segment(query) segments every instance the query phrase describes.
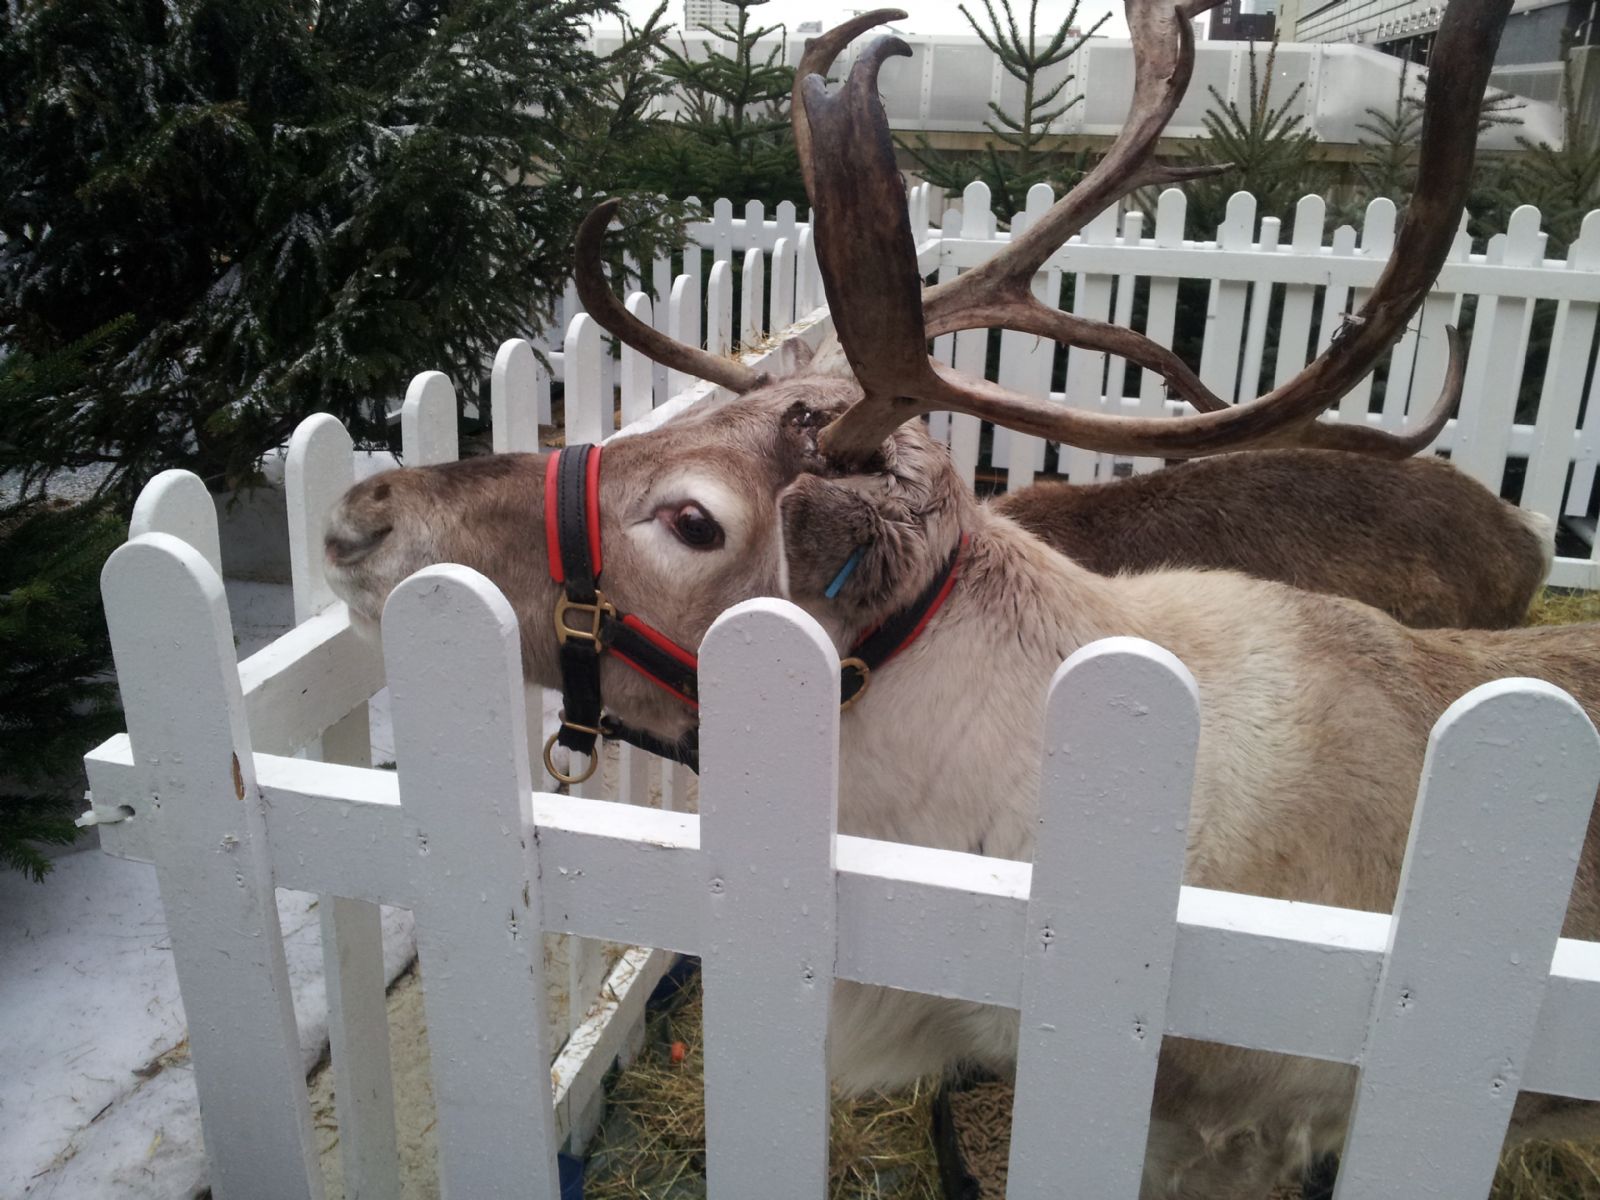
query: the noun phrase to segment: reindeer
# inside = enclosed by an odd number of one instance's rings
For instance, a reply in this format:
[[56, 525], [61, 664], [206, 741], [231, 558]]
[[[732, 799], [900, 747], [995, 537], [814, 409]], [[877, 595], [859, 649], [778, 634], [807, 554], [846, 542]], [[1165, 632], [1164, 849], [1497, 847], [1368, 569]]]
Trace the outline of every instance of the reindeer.
[[[480, 570], [504, 591], [521, 620], [524, 671], [533, 683], [565, 687], [570, 707], [585, 676], [612, 715], [666, 744], [695, 727], [692, 651], [720, 611], [751, 596], [783, 594], [817, 618], [842, 654], [840, 832], [1023, 860], [1031, 853], [1045, 689], [1059, 661], [1084, 644], [1111, 635], [1138, 635], [1171, 649], [1198, 679], [1202, 718], [1186, 867], [1188, 884], [1367, 910], [1391, 909], [1429, 731], [1447, 706], [1478, 683], [1533, 675], [1566, 689], [1600, 718], [1600, 625], [1488, 632], [1411, 630], [1369, 606], [1228, 572], [1180, 570], [1103, 578], [1056, 552], [974, 498], [914, 416], [940, 406], [1112, 452], [1180, 456], [1291, 436], [1360, 376], [1387, 341], [1367, 329], [1404, 327], [1455, 228], [1467, 179], [1460, 167], [1509, 0], [1452, 0], [1434, 46], [1419, 192], [1357, 328], [1282, 389], [1244, 405], [1158, 421], [1064, 412], [929, 362], [908, 222], [874, 82], [894, 38], [874, 43], [836, 96], [806, 79], [819, 261], [854, 381], [821, 375], [765, 383], [644, 434], [552, 456], [502, 455], [381, 475], [352, 488], [332, 515], [327, 542], [330, 581], [360, 620], [377, 620], [390, 588], [423, 565], [451, 560]], [[1158, 1072], [1143, 1195], [1250, 1200], [1342, 1140], [1354, 1083], [1348, 1066], [1167, 1039]], [[1016, 1012], [841, 983], [829, 1036], [832, 1071], [841, 1088], [898, 1087], [966, 1061], [1004, 1072], [1015, 1061]], [[1163, 0], [1128, 0], [1140, 81], [1126, 138], [1153, 140], [1181, 94], [1192, 46], [1188, 9]], [[1513, 1115], [1513, 1137], [1600, 1132], [1594, 1105], [1523, 1093]], [[1600, 821], [1590, 821], [1563, 930], [1567, 937], [1600, 939]], [[849, 230], [874, 202], [869, 224], [895, 246], [852, 262]], [[917, 625], [886, 654], [869, 648], [913, 617]], [[1123, 153], [1124, 183], [1150, 172]], [[641, 637], [660, 657], [632, 657]]]

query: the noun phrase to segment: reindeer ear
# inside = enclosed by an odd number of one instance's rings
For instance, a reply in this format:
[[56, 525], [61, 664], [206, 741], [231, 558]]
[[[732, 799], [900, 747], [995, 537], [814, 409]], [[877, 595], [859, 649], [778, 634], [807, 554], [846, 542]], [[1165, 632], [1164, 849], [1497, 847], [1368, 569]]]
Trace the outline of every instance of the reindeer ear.
[[802, 475], [779, 496], [788, 597], [800, 604], [823, 603], [844, 614], [872, 617], [893, 609], [902, 593], [916, 594], [922, 558], [926, 558], [926, 530], [916, 524], [890, 519], [863, 489], [815, 475]]

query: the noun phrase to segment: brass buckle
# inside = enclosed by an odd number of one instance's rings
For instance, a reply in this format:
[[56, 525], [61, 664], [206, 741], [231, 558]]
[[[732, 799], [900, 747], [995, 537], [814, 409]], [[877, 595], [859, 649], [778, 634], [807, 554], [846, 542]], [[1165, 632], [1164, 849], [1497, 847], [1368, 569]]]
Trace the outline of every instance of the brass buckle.
[[[601, 592], [597, 591], [595, 603], [583, 603], [571, 601], [564, 593], [558, 597], [554, 612], [554, 622], [559, 643], [564, 645], [569, 639], [578, 639], [590, 642], [598, 654], [603, 621], [608, 616], [615, 617], [616, 610]], [[565, 618], [568, 611], [574, 609], [589, 613], [588, 628], [574, 628], [568, 625]]]
[[871, 669], [860, 657], [850, 656], [841, 661], [840, 666], [841, 672], [848, 667], [854, 666], [860, 673], [862, 681], [861, 686], [850, 698], [842, 702], [840, 708], [841, 712], [849, 710], [867, 691], [870, 685]]
[[[583, 783], [592, 777], [597, 769], [600, 761], [600, 753], [599, 746], [590, 754], [587, 769], [580, 774], [572, 775], [564, 774], [555, 767], [552, 757], [558, 734], [552, 734], [545, 743], [542, 756], [545, 768], [551, 776], [563, 783], [570, 785]], [[592, 734], [598, 738], [604, 737], [602, 729], [580, 725], [567, 720], [563, 711], [560, 715], [561, 726]]]

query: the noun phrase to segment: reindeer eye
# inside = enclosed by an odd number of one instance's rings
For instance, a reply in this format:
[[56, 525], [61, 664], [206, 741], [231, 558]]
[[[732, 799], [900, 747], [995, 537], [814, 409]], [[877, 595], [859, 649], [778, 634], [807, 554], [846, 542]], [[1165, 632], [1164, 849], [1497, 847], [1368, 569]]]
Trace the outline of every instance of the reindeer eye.
[[716, 521], [697, 504], [690, 503], [682, 506], [670, 515], [669, 524], [675, 535], [686, 545], [695, 549], [714, 549], [720, 547], [724, 540], [723, 531]]

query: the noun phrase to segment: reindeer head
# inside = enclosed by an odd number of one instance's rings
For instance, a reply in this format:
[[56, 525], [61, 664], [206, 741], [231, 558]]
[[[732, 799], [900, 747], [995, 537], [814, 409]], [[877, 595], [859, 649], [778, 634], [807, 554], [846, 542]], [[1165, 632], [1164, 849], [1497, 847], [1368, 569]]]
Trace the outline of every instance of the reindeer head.
[[[1310, 443], [1403, 457], [1430, 442], [1460, 396], [1463, 358], [1452, 334], [1451, 368], [1441, 400], [1419, 430], [1399, 435], [1352, 424], [1324, 426], [1315, 418], [1364, 376], [1421, 304], [1453, 240], [1470, 175], [1478, 108], [1503, 17], [1504, 0], [1453, 0], [1436, 40], [1421, 150], [1423, 190], [1412, 200], [1388, 265], [1351, 329], [1289, 383], [1258, 399], [1231, 407], [1210, 393], [1170, 351], [1129, 330], [1078, 319], [1034, 301], [1028, 283], [1057, 246], [1106, 206], [1141, 186], [1186, 178], [1195, 170], [1155, 164], [1154, 145], [1186, 88], [1194, 57], [1190, 19], [1207, 1], [1128, 0], [1135, 59], [1135, 95], [1130, 119], [1106, 158], [1044, 217], [982, 268], [923, 292], [901, 182], [875, 80], [884, 57], [908, 52], [896, 38], [882, 38], [861, 55], [846, 84], [830, 96], [820, 78], [854, 35], [902, 14], [888, 9], [858, 17], [810, 43], [798, 71], [793, 117], [812, 208], [818, 255], [836, 331], [854, 379], [806, 374], [774, 383], [735, 361], [675, 342], [628, 315], [606, 278], [599, 251], [616, 202], [599, 205], [579, 232], [576, 279], [587, 309], [605, 329], [651, 358], [741, 393], [646, 434], [616, 439], [603, 452], [599, 489], [605, 591], [612, 602], [692, 650], [719, 611], [752, 595], [781, 594], [811, 609], [843, 645], [926, 587], [970, 521], [973, 503], [942, 453], [911, 418], [939, 408], [959, 411], [1040, 436], [1110, 453], [1188, 457], [1265, 444]], [[427, 562], [455, 561], [482, 571], [507, 593], [522, 620], [525, 670], [537, 683], [557, 684], [557, 638], [550, 619], [559, 591], [549, 574], [542, 512], [545, 459], [513, 455], [385, 474], [352, 489], [334, 515], [327, 542], [332, 584], [359, 614], [376, 618], [389, 589]], [[1160, 375], [1199, 412], [1176, 419], [1135, 419], [1050, 405], [956, 373], [928, 356], [928, 338], [963, 328], [1011, 327], [1123, 357]], [[607, 704], [629, 724], [670, 738], [693, 726], [693, 713], [609, 660], [601, 668]], [[857, 564], [841, 584], [841, 568], [859, 551]]]

